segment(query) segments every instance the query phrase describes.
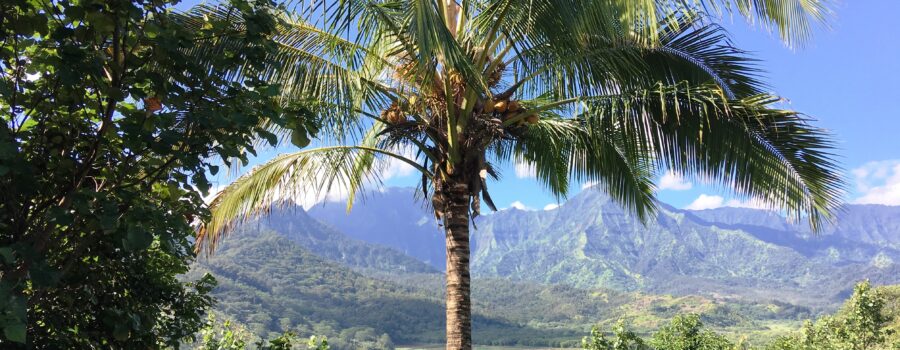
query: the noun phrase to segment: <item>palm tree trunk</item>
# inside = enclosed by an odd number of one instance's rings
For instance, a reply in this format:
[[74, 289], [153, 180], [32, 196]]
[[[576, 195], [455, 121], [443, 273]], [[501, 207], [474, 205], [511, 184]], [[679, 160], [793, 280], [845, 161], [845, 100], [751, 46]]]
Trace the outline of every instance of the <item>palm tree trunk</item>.
[[444, 218], [444, 224], [446, 239], [446, 296], [446, 350], [471, 350], [472, 346], [469, 259], [470, 258], [469, 235], [469, 199], [468, 186], [463, 182], [446, 184], [449, 191], [446, 192], [447, 206]]

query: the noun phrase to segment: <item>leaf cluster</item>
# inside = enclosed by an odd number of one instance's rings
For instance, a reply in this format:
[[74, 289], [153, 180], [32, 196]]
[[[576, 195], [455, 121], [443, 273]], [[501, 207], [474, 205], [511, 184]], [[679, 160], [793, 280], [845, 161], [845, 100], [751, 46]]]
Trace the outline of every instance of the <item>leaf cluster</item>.
[[[306, 125], [291, 108], [277, 102], [279, 88], [260, 79], [273, 46], [270, 39], [278, 22], [273, 3], [264, 0], [232, 1], [231, 21], [207, 21], [199, 28], [188, 27], [171, 9], [176, 1], [118, 0], [48, 1], [14, 0], [0, 3], [0, 278], [0, 348], [156, 348], [175, 345], [202, 326], [201, 313], [213, 303], [208, 294], [215, 282], [210, 276], [184, 282], [176, 277], [186, 272], [192, 258], [193, 223], [209, 215], [202, 198], [211, 186], [206, 174], [215, 174], [221, 161], [244, 160], [252, 153], [255, 141], [268, 135], [264, 121], [284, 125]], [[244, 44], [233, 47], [222, 43], [235, 41]]]

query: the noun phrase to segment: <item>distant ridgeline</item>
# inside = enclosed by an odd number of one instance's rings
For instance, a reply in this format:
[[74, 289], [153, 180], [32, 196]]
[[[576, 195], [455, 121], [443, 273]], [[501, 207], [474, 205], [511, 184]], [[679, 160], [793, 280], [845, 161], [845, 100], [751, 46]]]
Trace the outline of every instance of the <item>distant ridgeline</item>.
[[[900, 283], [900, 207], [869, 205], [847, 205], [836, 225], [817, 235], [812, 235], [804, 225], [791, 224], [775, 213], [747, 208], [724, 208], [701, 211], [681, 210], [662, 204], [658, 215], [644, 224], [600, 192], [587, 190], [576, 195], [556, 209], [529, 211], [510, 209], [477, 218], [473, 238], [473, 273], [479, 277], [500, 277], [554, 284], [563, 283], [582, 288], [610, 288], [619, 290], [677, 294], [732, 295], [764, 300], [775, 299], [813, 306], [833, 306], [845, 299], [857, 281], [870, 278], [876, 284]], [[443, 238], [429, 211], [413, 200], [413, 189], [393, 188], [369, 195], [348, 214], [343, 203], [324, 203], [308, 210], [311, 216], [353, 238], [394, 248], [442, 270], [444, 266]]]
[[[746, 334], [756, 342], [768, 342], [787, 330], [798, 329], [804, 319], [835, 310], [851, 293], [855, 282], [868, 277], [876, 284], [900, 283], [900, 207], [849, 206], [837, 225], [817, 237], [771, 213], [750, 209], [726, 208], [704, 211], [685, 211], [663, 206], [658, 216], [643, 225], [599, 192], [585, 191], [552, 211], [507, 210], [477, 218], [473, 239], [474, 339], [477, 344], [563, 346], [581, 346], [581, 338], [596, 324], [608, 329], [623, 319], [637, 334], [646, 335], [669, 322], [675, 315], [693, 313], [707, 326], [733, 338]], [[343, 203], [324, 203], [305, 212], [300, 208], [275, 209], [270, 216], [248, 224], [227, 239], [213, 257], [199, 259], [189, 277], [210, 271], [218, 280], [216, 313], [234, 320], [255, 335], [270, 338], [288, 330], [303, 336], [326, 335], [333, 349], [378, 348], [390, 344], [431, 344], [443, 341], [443, 237], [428, 209], [413, 201], [413, 189], [390, 189], [369, 195], [348, 214]]]

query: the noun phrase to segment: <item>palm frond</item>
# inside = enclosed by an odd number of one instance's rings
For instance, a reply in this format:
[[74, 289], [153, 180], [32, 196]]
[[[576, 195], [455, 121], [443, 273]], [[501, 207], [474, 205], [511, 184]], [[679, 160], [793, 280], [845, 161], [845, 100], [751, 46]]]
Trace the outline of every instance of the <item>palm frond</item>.
[[334, 146], [305, 150], [294, 153], [281, 155], [270, 161], [253, 169], [239, 178], [215, 196], [210, 205], [212, 217], [197, 230], [196, 250], [211, 253], [222, 239], [242, 223], [268, 213], [273, 206], [289, 204], [304, 198], [319, 198], [333, 190], [352, 188], [357, 190], [366, 184], [379, 183], [380, 179], [377, 166], [356, 167], [356, 164], [368, 164], [376, 160], [370, 158], [373, 154], [397, 159], [430, 176], [430, 172], [412, 160], [387, 150], [358, 146]]
[[[254, 76], [277, 85], [285, 104], [301, 105], [315, 113], [327, 132], [325, 136], [338, 140], [361, 133], [363, 126], [355, 110], [375, 109], [396, 97], [391, 88], [380, 82], [378, 78], [384, 69], [393, 69], [390, 61], [378, 47], [366, 47], [315, 27], [299, 18], [282, 14], [272, 41], [277, 46], [271, 56], [263, 64], [248, 62], [248, 66], [257, 66]], [[247, 30], [245, 24], [234, 17], [235, 10], [229, 6], [199, 5], [175, 17], [188, 28], [201, 29], [210, 21], [227, 22], [236, 34]], [[230, 35], [211, 38], [214, 43], [206, 43], [193, 49], [200, 62], [214, 57], [218, 46], [247, 45], [237, 36]], [[241, 70], [234, 72], [236, 76], [249, 73]]]
[[528, 127], [522, 135], [510, 141], [498, 144], [494, 150], [494, 157], [501, 160], [521, 159], [534, 166], [537, 179], [549, 192], [561, 200], [567, 196], [570, 188], [570, 180], [585, 183], [595, 183], [614, 200], [636, 214], [642, 220], [649, 218], [657, 206], [654, 189], [655, 170], [649, 160], [652, 155], [636, 149], [628, 149], [618, 133], [603, 129], [586, 127], [585, 120], [565, 118], [552, 111], [541, 113], [539, 123]]
[[612, 37], [595, 37], [579, 52], [566, 54], [552, 45], [545, 45], [519, 53], [516, 59], [516, 66], [522, 86], [521, 91], [525, 96], [552, 93], [559, 99], [614, 93], [630, 86], [640, 86], [661, 81], [671, 84], [686, 81], [694, 84], [715, 83], [722, 87], [731, 97], [744, 96], [760, 93], [766, 86], [760, 79], [761, 70], [756, 65], [756, 61], [732, 45], [724, 30], [718, 25], [705, 23], [701, 17], [678, 13], [660, 22], [657, 42], [650, 41], [630, 35], [623, 34]]
[[615, 132], [625, 149], [635, 150], [636, 154], [652, 154], [652, 160], [659, 169], [671, 169], [677, 172], [723, 185], [737, 195], [761, 199], [774, 208], [784, 209], [789, 216], [796, 218], [806, 215], [812, 228], [817, 231], [822, 224], [831, 220], [843, 194], [844, 182], [839, 176], [840, 170], [832, 159], [834, 147], [827, 132], [809, 125], [808, 120], [797, 112], [771, 107], [780, 100], [772, 96], [759, 95], [730, 100], [720, 88], [714, 85], [691, 86], [685, 83], [674, 85], [658, 85], [613, 96], [604, 96], [591, 99], [584, 117], [590, 128]]
[[802, 45], [810, 39], [813, 28], [816, 24], [825, 25], [832, 15], [830, 8], [832, 1], [828, 0], [619, 0], [610, 2], [617, 4], [624, 22], [636, 25], [638, 29], [643, 28], [654, 30], [657, 21], [673, 11], [700, 11], [720, 16], [736, 13], [744, 17], [750, 22], [757, 23], [768, 30], [777, 31], [783, 42], [790, 46]]
[[833, 15], [831, 9], [832, 1], [828, 0], [688, 0], [704, 9], [708, 12], [720, 15], [730, 12], [736, 12], [742, 15], [752, 22], [759, 22], [764, 28], [777, 31], [782, 40], [789, 46], [803, 45], [811, 38], [813, 29], [816, 24], [827, 26], [828, 21]]

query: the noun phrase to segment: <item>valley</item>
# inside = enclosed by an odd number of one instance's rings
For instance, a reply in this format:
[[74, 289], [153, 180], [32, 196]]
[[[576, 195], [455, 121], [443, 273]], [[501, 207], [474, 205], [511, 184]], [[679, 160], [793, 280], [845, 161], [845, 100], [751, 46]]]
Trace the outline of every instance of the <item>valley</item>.
[[[597, 193], [586, 191], [552, 211], [505, 210], [476, 219], [473, 234], [473, 260], [474, 341], [480, 345], [559, 347], [577, 346], [593, 325], [609, 328], [621, 319], [643, 335], [659, 328], [676, 314], [698, 313], [707, 326], [736, 339], [744, 335], [761, 344], [799, 327], [802, 320], [836, 310], [858, 279], [868, 278], [878, 284], [897, 283], [896, 253], [889, 212], [880, 225], [886, 229], [861, 240], [840, 226], [820, 236], [812, 236], [769, 213], [748, 209], [693, 212], [664, 207], [656, 218], [643, 225]], [[328, 336], [335, 348], [352, 348], [351, 344], [370, 344], [372, 348], [443, 342], [443, 312], [442, 237], [427, 209], [412, 201], [409, 189], [390, 189], [371, 195], [347, 215], [342, 203], [325, 203], [307, 211], [297, 206], [273, 210], [271, 215], [246, 225], [230, 236], [213, 256], [198, 260], [188, 277], [196, 278], [207, 271], [218, 279], [216, 312], [244, 326], [252, 335], [269, 336], [287, 331]], [[392, 196], [406, 196], [405, 203]]]

